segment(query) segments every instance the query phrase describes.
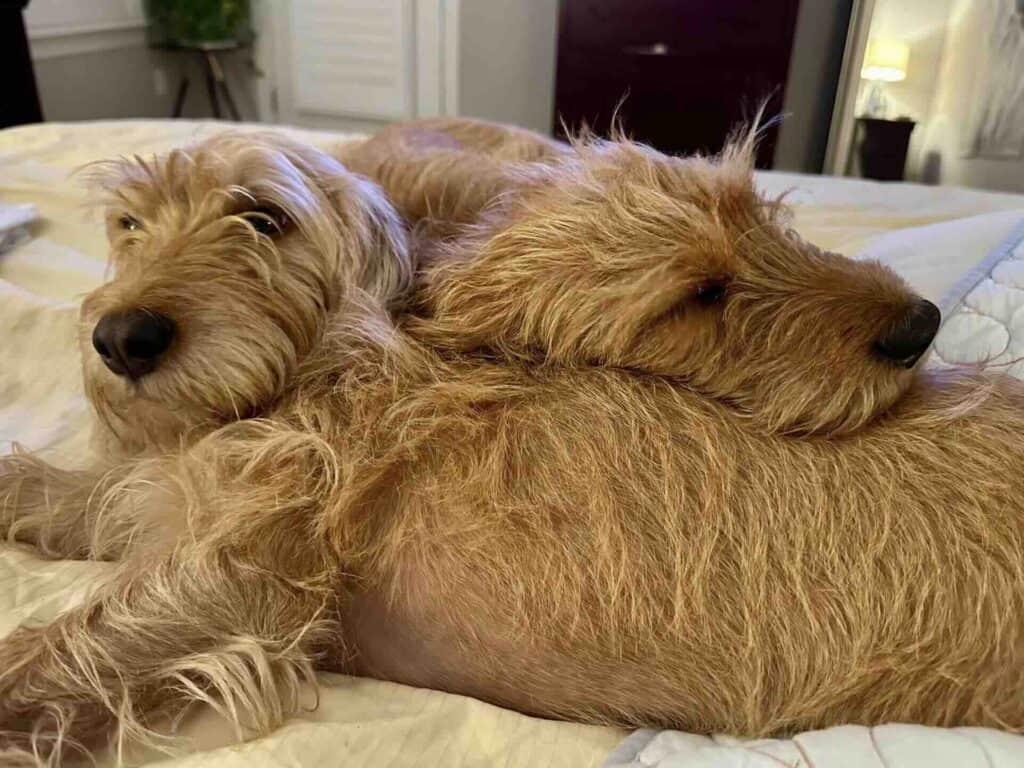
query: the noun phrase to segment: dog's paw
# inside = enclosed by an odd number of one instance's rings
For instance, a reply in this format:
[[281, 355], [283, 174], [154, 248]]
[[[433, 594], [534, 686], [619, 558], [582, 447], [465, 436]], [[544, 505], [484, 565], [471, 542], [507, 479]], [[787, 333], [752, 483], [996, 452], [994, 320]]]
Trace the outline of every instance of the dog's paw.
[[26, 453], [14, 453], [0, 457], [0, 540], [6, 539], [13, 524], [21, 517], [44, 508], [46, 500], [45, 487], [45, 475], [41, 468], [42, 462]]

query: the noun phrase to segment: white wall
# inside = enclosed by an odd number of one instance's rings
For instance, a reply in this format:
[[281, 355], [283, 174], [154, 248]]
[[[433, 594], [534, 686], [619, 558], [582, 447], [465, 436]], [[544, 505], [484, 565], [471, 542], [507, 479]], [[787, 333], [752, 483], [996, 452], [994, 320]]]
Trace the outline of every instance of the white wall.
[[924, 161], [929, 180], [944, 184], [1020, 192], [1024, 192], [1024, 159], [997, 159], [968, 156], [970, 121], [969, 107], [977, 97], [978, 60], [986, 54], [987, 40], [983, 24], [995, 4], [994, 0], [957, 0], [952, 10], [948, 40], [941, 67], [932, 118], [923, 142]]
[[[140, 0], [32, 0], [24, 15], [44, 117], [48, 120], [77, 120], [140, 117], [169, 117], [173, 106], [176, 89], [183, 73], [188, 73], [191, 81], [184, 109], [185, 117], [205, 117], [211, 114], [200, 65], [193, 54], [152, 50], [145, 42], [145, 20]], [[254, 119], [256, 112], [248, 54], [241, 52], [221, 57], [243, 118]]]
[[[431, 66], [429, 44], [420, 38], [426, 16], [441, 15], [440, 53], [435, 53], [434, 63], [442, 65], [442, 109], [425, 109], [419, 103], [415, 115], [450, 113], [518, 124], [543, 132], [551, 132], [554, 95], [558, 0], [413, 0], [418, 13], [416, 28], [417, 69], [413, 78], [419, 91], [425, 68]], [[272, 50], [261, 50], [260, 57], [266, 68], [276, 72], [280, 120], [328, 130], [375, 131], [384, 125], [386, 118], [349, 116], [344, 105], [330, 114], [320, 114], [309, 108], [299, 109], [293, 96], [294, 35], [290, 30], [285, 0], [265, 0], [275, 4], [267, 16], [272, 30], [266, 37], [272, 44]]]
[[558, 9], [558, 0], [461, 0], [459, 20], [458, 112], [463, 115], [519, 124], [548, 134], [552, 130]]
[[[905, 81], [884, 85], [890, 108], [889, 117], [908, 116], [919, 122], [912, 136], [907, 160], [906, 177], [910, 180], [921, 180], [923, 176], [924, 155], [923, 149], [933, 111], [933, 100], [937, 89], [953, 0], [876, 0], [869, 33], [870, 38], [893, 40], [907, 43], [911, 51]], [[868, 85], [861, 80], [861, 99]]]

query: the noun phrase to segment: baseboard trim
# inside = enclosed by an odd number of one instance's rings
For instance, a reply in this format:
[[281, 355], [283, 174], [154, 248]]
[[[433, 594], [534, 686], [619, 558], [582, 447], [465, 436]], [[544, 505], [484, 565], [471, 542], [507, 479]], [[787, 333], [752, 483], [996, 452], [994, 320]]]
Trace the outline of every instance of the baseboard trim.
[[119, 24], [69, 27], [48, 27], [29, 30], [29, 41], [33, 60], [43, 60], [103, 51], [123, 49], [144, 46], [146, 41], [146, 24], [142, 21], [132, 21]]

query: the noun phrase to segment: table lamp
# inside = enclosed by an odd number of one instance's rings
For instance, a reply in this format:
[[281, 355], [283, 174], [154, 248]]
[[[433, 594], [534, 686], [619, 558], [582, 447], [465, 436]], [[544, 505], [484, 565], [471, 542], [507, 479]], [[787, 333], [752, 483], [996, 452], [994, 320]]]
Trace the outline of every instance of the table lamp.
[[909, 60], [909, 47], [906, 43], [888, 40], [873, 39], [869, 41], [861, 73], [862, 79], [868, 80], [871, 84], [865, 107], [865, 115], [872, 117], [884, 118], [888, 110], [888, 104], [884, 91], [884, 83], [901, 81], [905, 79]]

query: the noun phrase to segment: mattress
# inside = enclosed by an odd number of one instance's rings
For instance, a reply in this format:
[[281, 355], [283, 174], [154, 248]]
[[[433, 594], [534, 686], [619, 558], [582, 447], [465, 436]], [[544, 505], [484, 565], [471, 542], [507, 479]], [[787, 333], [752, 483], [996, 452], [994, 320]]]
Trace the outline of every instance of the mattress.
[[[52, 123], [0, 131], [0, 205], [35, 207], [39, 217], [13, 247], [0, 254], [0, 332], [4, 341], [4, 363], [0, 368], [0, 451], [14, 439], [68, 467], [88, 461], [88, 410], [79, 378], [74, 324], [79, 298], [105, 279], [105, 243], [99, 217], [71, 172], [87, 162], [114, 156], [160, 152], [225, 128], [224, 123], [180, 121], [121, 121], [72, 124]], [[396, 766], [580, 766], [749, 766], [789, 764], [788, 758], [764, 757], [765, 743], [740, 744], [723, 737], [712, 739], [681, 734], [641, 732], [632, 736], [617, 729], [565, 724], [527, 717], [467, 698], [363, 679], [321, 674], [319, 707], [296, 716], [271, 736], [238, 744], [233, 731], [210, 711], [199, 711], [183, 725], [181, 753], [173, 756], [139, 753], [131, 756], [134, 763], [200, 767], [227, 766]], [[922, 294], [942, 304], [947, 313], [932, 364], [1011, 362], [1024, 342], [1024, 250], [1014, 238], [1024, 217], [1024, 196], [768, 173], [757, 180], [767, 194], [789, 193], [796, 229], [811, 242], [860, 258], [877, 258], [893, 266]], [[100, 563], [44, 561], [25, 551], [0, 544], [0, 636], [26, 621], [45, 621], [74, 603], [108, 567]], [[807, 737], [816, 745], [815, 766], [873, 765], [839, 761], [851, 744], [849, 731]], [[876, 743], [939, 743], [919, 730], [862, 729], [860, 736]], [[322, 146], [346, 138], [331, 133], [278, 129]], [[772, 742], [779, 755], [797, 754], [798, 742]], [[1014, 747], [1023, 750], [1018, 738], [986, 731]], [[929, 766], [972, 764], [948, 761], [940, 754]], [[917, 765], [888, 755], [888, 767]], [[968, 737], [954, 731], [939, 732], [949, 741]], [[241, 130], [264, 130], [266, 126], [242, 126]], [[1024, 750], [1014, 764], [1024, 765]]]

